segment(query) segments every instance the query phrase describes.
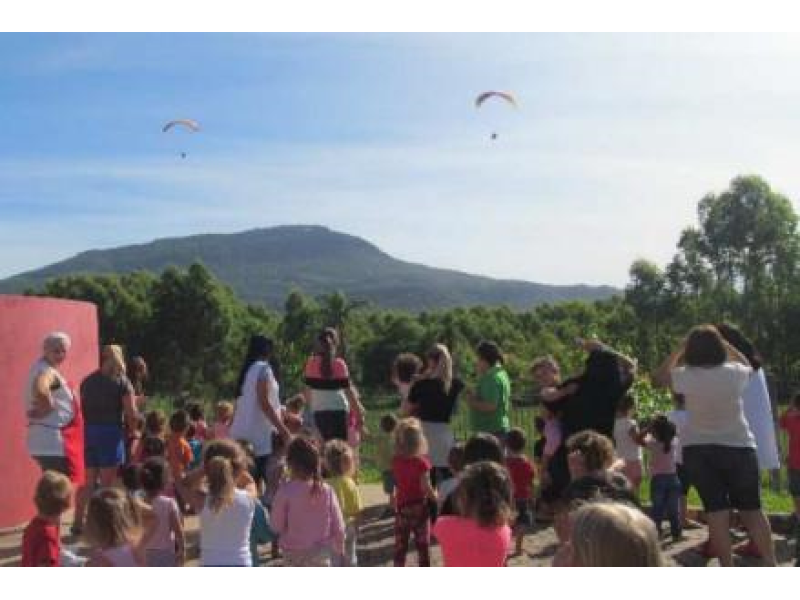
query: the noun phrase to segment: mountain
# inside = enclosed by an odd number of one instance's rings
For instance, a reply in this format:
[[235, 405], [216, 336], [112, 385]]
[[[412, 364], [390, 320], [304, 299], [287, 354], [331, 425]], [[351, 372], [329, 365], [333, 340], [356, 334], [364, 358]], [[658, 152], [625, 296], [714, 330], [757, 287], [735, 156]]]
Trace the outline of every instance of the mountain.
[[105, 250], [86, 251], [66, 260], [0, 281], [0, 293], [17, 293], [40, 286], [49, 278], [78, 273], [119, 273], [141, 270], [159, 272], [171, 265], [184, 267], [194, 262], [201, 262], [226, 283], [244, 300], [280, 309], [291, 287], [299, 288], [307, 294], [316, 295], [341, 290], [350, 297], [370, 301], [382, 307], [417, 310], [476, 305], [507, 305], [514, 308], [526, 308], [539, 303], [566, 300], [589, 300], [607, 298], [617, 292], [614, 288], [581, 285], [557, 286], [513, 280], [500, 280], [406, 262], [393, 258], [365, 240], [317, 226], [285, 226], [231, 234], [208, 234], [156, 240], [150, 243]]

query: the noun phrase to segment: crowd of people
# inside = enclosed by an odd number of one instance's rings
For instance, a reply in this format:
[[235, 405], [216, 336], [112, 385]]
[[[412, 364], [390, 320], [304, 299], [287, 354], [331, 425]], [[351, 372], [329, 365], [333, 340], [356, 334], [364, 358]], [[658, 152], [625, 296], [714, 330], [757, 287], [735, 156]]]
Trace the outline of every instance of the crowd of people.
[[[148, 407], [144, 393], [147, 365], [139, 356], [127, 364], [120, 346], [104, 346], [99, 368], [75, 387], [59, 371], [70, 351], [69, 336], [55, 332], [44, 339], [42, 357], [32, 366], [25, 394], [29, 452], [43, 470], [33, 498], [37, 514], [25, 530], [21, 562], [27, 566], [182, 566], [186, 559], [185, 515], [199, 516], [201, 566], [254, 566], [260, 563], [259, 546], [270, 544], [272, 555], [290, 566], [358, 566], [357, 546], [365, 508], [358, 483], [360, 438], [376, 436], [376, 459], [387, 500], [385, 515], [394, 517], [394, 565], [405, 566], [412, 536], [419, 566], [429, 566], [432, 539], [440, 546], [445, 566], [502, 566], [522, 549], [535, 521], [552, 522], [559, 543], [553, 566], [663, 566], [664, 521], [674, 542], [683, 538], [685, 528], [694, 526], [685, 501], [691, 486], [698, 491], [709, 536], [704, 551], [725, 566], [734, 564], [729, 530], [733, 512], [750, 535], [750, 550], [767, 565], [776, 565], [770, 525], [761, 503], [761, 471], [780, 465], [767, 385], [757, 352], [739, 331], [727, 325], [697, 327], [653, 375], [653, 382], [672, 390], [674, 410], [638, 421], [633, 391], [637, 362], [597, 340], [580, 340], [587, 357], [582, 373], [564, 379], [554, 357], [535, 358], [530, 369], [542, 400], [535, 442], [511, 423], [511, 383], [499, 344], [485, 340], [477, 346], [476, 381], [469, 383], [456, 376], [448, 347], [436, 343], [422, 359], [410, 353], [399, 354], [392, 366], [392, 381], [399, 394], [397, 410], [380, 416], [378, 431], [366, 432], [366, 412], [345, 362], [338, 354], [338, 332], [328, 327], [320, 333], [303, 372], [303, 393], [282, 400], [273, 342], [263, 335], [252, 336], [237, 380], [235, 401], [217, 401], [212, 422], [208, 424], [203, 404], [190, 402], [170, 415]], [[800, 524], [800, 396], [779, 420], [789, 437], [789, 485]], [[74, 507], [71, 531], [89, 548], [79, 556], [60, 546], [61, 520]], [[452, 423], [457, 407], [469, 412], [470, 436], [462, 442], [455, 439]], [[646, 464], [649, 476], [651, 506], [646, 511], [638, 498]]]

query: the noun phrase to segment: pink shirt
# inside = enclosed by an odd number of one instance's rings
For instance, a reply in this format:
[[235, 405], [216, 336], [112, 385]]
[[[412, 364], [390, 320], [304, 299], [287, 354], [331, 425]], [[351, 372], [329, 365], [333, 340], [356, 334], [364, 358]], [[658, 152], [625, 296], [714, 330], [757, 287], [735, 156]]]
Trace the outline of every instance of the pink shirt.
[[455, 516], [442, 516], [437, 519], [433, 529], [433, 534], [440, 543], [444, 560], [445, 567], [504, 567], [510, 550], [512, 533], [510, 527], [506, 525], [496, 528], [482, 528], [473, 520]]
[[675, 459], [676, 449], [676, 444], [674, 439], [669, 452], [664, 452], [664, 444], [655, 440], [655, 439], [648, 435], [645, 445], [649, 452], [650, 461], [649, 468], [651, 476], [668, 474], [666, 475], [676, 474], [676, 463]]
[[292, 480], [282, 484], [275, 495], [270, 515], [272, 528], [279, 536], [280, 545], [284, 550], [295, 551], [304, 551], [328, 547], [338, 553], [343, 552], [345, 526], [343, 516], [334, 492], [328, 484], [320, 483], [320, 489], [316, 494], [312, 494], [312, 482]]
[[147, 550], [175, 550], [175, 540], [172, 528], [172, 519], [180, 519], [178, 508], [174, 499], [164, 495], [160, 495], [152, 499], [151, 504], [155, 519], [152, 525], [152, 533], [147, 542], [146, 547]]
[[225, 423], [221, 422], [215, 422], [212, 427], [212, 438], [217, 440], [224, 439], [230, 439], [230, 422]]
[[550, 417], [545, 420], [545, 423], [543, 433], [545, 439], [544, 456], [552, 456], [555, 454], [562, 442], [562, 435], [560, 422], [555, 417]]

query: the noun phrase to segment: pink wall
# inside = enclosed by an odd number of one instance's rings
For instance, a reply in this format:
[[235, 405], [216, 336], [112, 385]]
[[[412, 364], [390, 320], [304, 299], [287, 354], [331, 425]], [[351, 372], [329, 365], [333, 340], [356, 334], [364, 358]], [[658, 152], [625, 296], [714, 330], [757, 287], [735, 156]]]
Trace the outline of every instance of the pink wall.
[[95, 304], [46, 298], [0, 295], [0, 488], [0, 529], [16, 526], [28, 521], [34, 513], [32, 499], [34, 488], [40, 472], [39, 468], [29, 457], [26, 447], [26, 419], [24, 413], [24, 389], [30, 367], [41, 354], [41, 344], [45, 335], [53, 331], [64, 331], [72, 338], [72, 346], [62, 370], [65, 377], [77, 387], [84, 377], [97, 368], [99, 350], [97, 313]]

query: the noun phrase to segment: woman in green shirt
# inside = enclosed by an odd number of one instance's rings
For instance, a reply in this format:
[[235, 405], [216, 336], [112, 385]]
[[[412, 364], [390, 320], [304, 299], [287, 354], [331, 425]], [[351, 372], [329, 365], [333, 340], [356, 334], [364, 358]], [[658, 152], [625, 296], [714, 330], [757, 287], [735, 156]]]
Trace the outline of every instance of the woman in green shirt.
[[502, 352], [496, 343], [488, 341], [482, 341], [476, 349], [478, 360], [476, 365], [479, 376], [476, 389], [468, 396], [467, 400], [470, 410], [470, 420], [473, 433], [483, 432], [493, 434], [503, 443], [510, 428], [511, 388], [510, 378], [504, 367]]

